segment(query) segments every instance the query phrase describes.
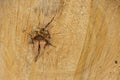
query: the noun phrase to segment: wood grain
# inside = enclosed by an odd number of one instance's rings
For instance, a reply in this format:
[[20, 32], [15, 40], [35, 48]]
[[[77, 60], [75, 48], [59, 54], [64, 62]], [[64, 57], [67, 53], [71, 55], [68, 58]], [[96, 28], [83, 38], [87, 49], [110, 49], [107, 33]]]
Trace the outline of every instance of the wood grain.
[[[120, 0], [0, 0], [0, 57], [0, 80], [120, 80], [120, 41]], [[29, 43], [30, 39], [29, 33], [30, 33], [39, 27], [43, 27], [50, 21], [53, 16], [55, 16], [54, 21], [50, 24], [49, 29], [52, 38], [51, 41], [56, 47], [49, 46], [45, 49], [46, 50], [42, 49], [43, 54], [41, 55], [36, 63], [33, 60], [37, 51], [37, 47], [38, 47], [37, 43], [33, 45]]]

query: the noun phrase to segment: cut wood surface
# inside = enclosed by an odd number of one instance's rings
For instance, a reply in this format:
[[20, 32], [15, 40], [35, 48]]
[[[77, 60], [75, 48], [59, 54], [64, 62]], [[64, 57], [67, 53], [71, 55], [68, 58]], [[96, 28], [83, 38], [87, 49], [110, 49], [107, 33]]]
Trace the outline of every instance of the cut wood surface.
[[[0, 80], [120, 80], [120, 0], [0, 0]], [[44, 42], [41, 42], [40, 47], [41, 48], [40, 55], [36, 63], [34, 59], [38, 52], [38, 42], [33, 43], [35, 44], [30, 44], [31, 39], [30, 34], [38, 28], [44, 28], [45, 25], [50, 22], [50, 20], [55, 16], [54, 20], [49, 24], [48, 30], [51, 35], [51, 42], [55, 47], [51, 46], [47, 46], [44, 50]]]

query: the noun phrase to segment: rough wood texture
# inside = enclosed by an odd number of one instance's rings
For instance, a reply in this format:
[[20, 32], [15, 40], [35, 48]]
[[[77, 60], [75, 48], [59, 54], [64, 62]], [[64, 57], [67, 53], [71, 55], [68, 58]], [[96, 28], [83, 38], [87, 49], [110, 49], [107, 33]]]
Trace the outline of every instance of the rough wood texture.
[[[0, 0], [0, 57], [0, 80], [120, 80], [120, 0]], [[31, 37], [27, 34], [34, 30], [38, 27], [44, 27], [51, 19], [55, 14], [55, 19], [50, 25], [49, 30], [52, 36], [52, 42], [56, 47], [49, 46], [45, 49], [42, 48], [42, 54], [36, 63], [33, 60], [37, 52], [37, 48], [38, 46], [36, 42], [33, 49], [33, 44], [29, 44], [30, 38]], [[43, 47], [44, 43], [40, 46]]]

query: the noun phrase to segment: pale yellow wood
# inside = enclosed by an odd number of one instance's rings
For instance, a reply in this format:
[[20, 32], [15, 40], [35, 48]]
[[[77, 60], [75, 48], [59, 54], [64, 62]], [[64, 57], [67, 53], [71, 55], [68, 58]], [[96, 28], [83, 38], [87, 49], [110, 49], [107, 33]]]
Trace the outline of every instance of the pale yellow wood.
[[[0, 80], [120, 80], [120, 24], [120, 0], [0, 0]], [[36, 63], [33, 60], [37, 52], [37, 43], [33, 45], [29, 44], [30, 36], [26, 33], [29, 33], [37, 28], [37, 27], [42, 27], [49, 22], [54, 15], [56, 15], [54, 21], [50, 25], [49, 31], [50, 31], [52, 37], [51, 41], [56, 47], [50, 46], [42, 50], [43, 54], [41, 55]], [[38, 26], [38, 22], [40, 25]]]
[[74, 80], [120, 80], [120, 43], [120, 1], [108, 0], [93, 0], [91, 3], [90, 17], [89, 24], [87, 28], [87, 32], [84, 44], [79, 61], [75, 75]]

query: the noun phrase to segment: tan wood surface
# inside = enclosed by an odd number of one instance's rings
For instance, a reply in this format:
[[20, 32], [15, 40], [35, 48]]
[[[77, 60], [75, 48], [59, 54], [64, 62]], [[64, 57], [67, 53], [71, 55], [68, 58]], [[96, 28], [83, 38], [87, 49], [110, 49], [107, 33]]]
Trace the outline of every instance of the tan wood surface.
[[[0, 80], [120, 80], [120, 0], [0, 0]], [[37, 27], [43, 27], [51, 20], [54, 15], [55, 18], [49, 26], [49, 30], [52, 38], [51, 39], [52, 44], [56, 46], [56, 47], [49, 46], [44, 49], [44, 44], [42, 41], [41, 48], [41, 56], [39, 56], [38, 61], [34, 63], [34, 59], [37, 53], [38, 49], [38, 43], [30, 44], [30, 36], [27, 34], [37, 29]]]

